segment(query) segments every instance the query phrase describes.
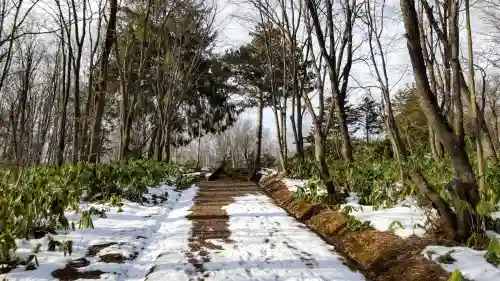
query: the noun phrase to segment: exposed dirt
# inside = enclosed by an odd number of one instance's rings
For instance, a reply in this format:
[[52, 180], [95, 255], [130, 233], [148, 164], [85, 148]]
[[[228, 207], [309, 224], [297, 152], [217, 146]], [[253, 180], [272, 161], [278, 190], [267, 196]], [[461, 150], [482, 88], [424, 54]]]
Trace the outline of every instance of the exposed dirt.
[[[109, 263], [114, 263], [121, 264], [125, 262], [127, 260], [131, 260], [135, 259], [138, 255], [138, 252], [134, 252], [130, 257], [126, 257], [121, 254], [117, 253], [111, 253], [99, 256], [99, 260], [100, 262]], [[88, 248], [87, 252], [86, 257], [94, 257], [98, 255], [98, 253], [104, 249], [114, 245], [117, 245], [119, 243], [112, 242], [110, 243], [100, 244], [94, 245]], [[138, 238], [142, 238], [140, 235]], [[146, 239], [145, 237], [142, 239]]]
[[117, 253], [113, 253], [102, 255], [98, 258], [100, 258], [99, 260], [100, 262], [109, 263], [114, 263], [121, 264], [128, 260], [132, 260], [136, 258], [138, 256], [138, 252], [134, 252], [130, 257], [126, 257], [121, 254]]
[[94, 257], [102, 250], [113, 245], [115, 245], [118, 243], [112, 242], [111, 243], [99, 244], [91, 246], [87, 249], [87, 253], [86, 256], [89, 257]]
[[346, 259], [346, 264], [361, 270], [369, 280], [384, 281], [399, 281], [403, 279], [407, 281], [447, 281], [450, 275], [437, 264], [424, 258], [421, 254], [422, 250], [428, 245], [453, 245], [453, 243], [442, 238], [429, 236], [423, 238], [414, 236], [405, 240], [390, 232], [381, 232], [372, 228], [357, 232], [351, 232], [346, 229], [346, 219], [339, 213], [338, 208], [314, 204], [300, 200], [294, 200], [291, 193], [279, 177], [271, 177], [260, 184], [270, 197], [290, 214], [307, 225], [312, 230], [319, 234], [324, 240], [335, 247], [336, 251], [342, 254]]
[[191, 214], [186, 217], [193, 222], [192, 236], [189, 240], [189, 244], [190, 252], [186, 254], [188, 260], [193, 266], [195, 270], [188, 272], [192, 280], [203, 280], [211, 274], [205, 270], [204, 263], [210, 262], [209, 250], [222, 249], [209, 240], [216, 239], [231, 243], [229, 239], [231, 233], [228, 228], [229, 222], [229, 218], [226, 212], [221, 208], [234, 202], [234, 197], [261, 192], [260, 188], [253, 183], [243, 179], [248, 178], [248, 173], [242, 171], [238, 171], [239, 179], [229, 177], [227, 173], [224, 169], [219, 169], [217, 172], [212, 174], [208, 181], [203, 181], [199, 182], [199, 190], [194, 200], [195, 204], [191, 209]]
[[27, 239], [40, 239], [44, 237], [49, 234], [57, 234], [55, 230], [51, 228], [41, 227], [35, 227], [31, 229], [30, 229], [26, 236]]
[[78, 271], [78, 267], [79, 268], [87, 266], [91, 263], [84, 258], [80, 258], [82, 259], [78, 259], [68, 262], [65, 268], [59, 269], [52, 272], [52, 276], [57, 279], [61, 281], [71, 281], [79, 279], [98, 279], [104, 272], [98, 270], [90, 271], [86, 271], [82, 272]]

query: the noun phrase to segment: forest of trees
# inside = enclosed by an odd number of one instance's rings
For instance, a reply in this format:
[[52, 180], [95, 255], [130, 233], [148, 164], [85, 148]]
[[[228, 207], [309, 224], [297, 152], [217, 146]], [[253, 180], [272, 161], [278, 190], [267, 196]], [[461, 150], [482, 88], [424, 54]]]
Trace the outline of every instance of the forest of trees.
[[[221, 26], [216, 26], [217, 4], [202, 0], [132, 1], [53, 0], [48, 3], [39, 1], [7, 0], [0, 3], [0, 159], [6, 165], [48, 164], [53, 165], [145, 158], [170, 162], [173, 149], [196, 143], [204, 135], [212, 135], [219, 159], [254, 168], [271, 162], [273, 153], [280, 170], [291, 171], [295, 166], [311, 162], [315, 172], [327, 189], [330, 202], [338, 201], [341, 188], [333, 176], [339, 162], [347, 168], [360, 162], [361, 156], [356, 152], [367, 143], [386, 144], [391, 158], [400, 169], [400, 178], [409, 181], [439, 211], [446, 234], [455, 239], [464, 241], [479, 229], [477, 207], [484, 198], [493, 201], [500, 197], [489, 187], [486, 174], [497, 165], [500, 146], [498, 70], [500, 66], [497, 50], [500, 43], [500, 13], [494, 0], [471, 3], [467, 0], [402, 0], [391, 3], [381, 0], [249, 0], [242, 3], [249, 8], [249, 15], [237, 18], [252, 23], [249, 42], [221, 53], [214, 52]], [[453, 169], [455, 180], [448, 185], [452, 200], [445, 200], [424, 169], [412, 164], [421, 151], [428, 153], [436, 163], [445, 162]], [[396, 87], [402, 78], [389, 69], [391, 26], [395, 23], [404, 26], [400, 41], [407, 46], [405, 59], [412, 79], [406, 87]], [[256, 126], [241, 124], [244, 132], [252, 131], [252, 137], [233, 130], [240, 137], [231, 144], [224, 144], [224, 132], [236, 122], [240, 113], [249, 108], [257, 110]], [[271, 108], [275, 126], [277, 152], [269, 151], [270, 144], [263, 145], [263, 111]], [[479, 21], [489, 27], [491, 49], [479, 51], [472, 35]], [[359, 63], [370, 69], [370, 82], [359, 81], [352, 72]], [[350, 95], [356, 91], [364, 93], [355, 103]], [[307, 132], [306, 118], [312, 123], [309, 136]], [[48, 19], [38, 20], [41, 12]], [[195, 160], [200, 161], [199, 150]]]

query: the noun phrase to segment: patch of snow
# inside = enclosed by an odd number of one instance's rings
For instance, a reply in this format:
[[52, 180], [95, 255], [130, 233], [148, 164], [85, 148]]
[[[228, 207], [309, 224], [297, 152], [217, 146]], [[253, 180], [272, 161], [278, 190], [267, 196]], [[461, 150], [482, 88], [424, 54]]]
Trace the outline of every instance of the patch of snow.
[[492, 239], [495, 238], [500, 239], [500, 234], [492, 230], [486, 230], [486, 234], [488, 238]]
[[487, 262], [484, 257], [485, 251], [478, 251], [465, 247], [455, 247], [433, 246], [426, 247], [422, 253], [425, 257], [429, 259], [429, 255], [432, 260], [436, 262], [439, 257], [448, 253], [455, 261], [451, 264], [440, 264], [446, 271], [451, 273], [455, 270], [460, 270], [464, 277], [469, 280], [482, 281], [500, 280], [500, 269]]
[[[32, 271], [27, 271], [21, 266], [6, 274], [0, 274], [0, 280], [6, 279], [10, 281], [54, 280], [51, 274], [54, 270], [64, 268], [68, 262], [86, 256], [89, 246], [117, 243], [99, 251], [96, 257], [86, 257], [90, 261], [90, 265], [79, 269], [80, 271], [99, 270], [105, 272], [99, 280], [143, 280], [158, 256], [157, 252], [178, 252], [183, 244], [184, 237], [177, 232], [188, 229], [184, 227], [176, 228], [181, 222], [180, 217], [186, 213], [192, 203], [197, 187], [192, 187], [180, 193], [170, 186], [164, 185], [157, 188], [149, 188], [147, 196], [168, 194], [167, 200], [158, 205], [142, 204], [123, 200], [122, 212], [118, 212], [119, 207], [113, 207], [108, 204], [81, 203], [78, 208], [85, 210], [91, 207], [106, 210], [106, 218], [92, 217], [94, 229], [78, 229], [66, 233], [60, 232], [50, 237], [55, 240], [61, 242], [72, 240], [73, 244], [73, 252], [71, 256], [65, 256], [61, 251], [51, 252], [47, 251], [50, 240], [48, 236], [39, 239], [17, 240], [18, 248], [15, 255], [24, 259], [32, 254], [34, 249], [40, 244], [40, 251], [36, 254], [40, 267]], [[113, 253], [122, 255], [127, 259], [139, 254], [135, 260], [127, 260], [122, 264], [108, 264], [99, 261], [100, 256]], [[78, 227], [79, 214], [74, 212], [65, 212], [66, 217]], [[171, 236], [175, 236], [174, 242]]]
[[313, 280], [351, 281], [366, 280], [360, 273], [352, 271], [342, 263], [342, 258], [335, 252], [333, 247], [326, 243], [303, 225], [287, 215], [285, 211], [277, 206], [266, 195], [249, 195], [235, 198], [235, 202], [224, 208], [230, 217], [229, 221], [230, 239], [232, 243], [216, 240], [209, 240], [224, 249], [210, 252], [210, 262], [203, 264], [209, 275], [205, 280]]
[[304, 187], [306, 186], [308, 181], [307, 180], [291, 179], [286, 178], [282, 179], [283, 182], [291, 192], [295, 192], [297, 191], [299, 187]]
[[403, 238], [407, 238], [413, 235], [422, 236], [425, 234], [426, 230], [421, 226], [425, 226], [427, 218], [420, 207], [417, 207], [416, 201], [409, 197], [394, 207], [375, 210], [374, 206], [365, 205], [361, 205], [356, 202], [357, 197], [351, 194], [347, 204], [341, 205], [341, 209], [343, 209], [347, 206], [351, 206], [355, 208], [350, 214], [360, 221], [370, 221], [372, 226], [379, 231], [388, 231], [393, 222], [399, 222], [403, 226], [402, 230], [399, 226], [395, 226], [394, 233]]
[[318, 189], [314, 190], [307, 186], [309, 180], [294, 179], [290, 179], [286, 178], [282, 180], [290, 191], [292, 192], [296, 192], [301, 188], [302, 188], [304, 193], [309, 194], [321, 195], [325, 195], [328, 193], [327, 192], [326, 188], [319, 187], [315, 187]]
[[[162, 280], [189, 280], [186, 270], [192, 267], [186, 260], [186, 254], [189, 250], [188, 245], [188, 240], [191, 235], [192, 223], [186, 217], [190, 212], [189, 210], [194, 204], [193, 200], [198, 190], [198, 186], [194, 186], [184, 192], [175, 209], [162, 219], [160, 227], [151, 239], [155, 243], [151, 243], [137, 259], [137, 262], [141, 264], [150, 264], [148, 271], [151, 273], [141, 276], [146, 276], [148, 281]], [[142, 279], [133, 279], [136, 280], [144, 280]]]
[[128, 259], [134, 256], [134, 254], [137, 250], [138, 249], [129, 244], [115, 244], [110, 246], [103, 249], [97, 253], [98, 258], [99, 257], [110, 254], [118, 254], [122, 256], [127, 259]]
[[349, 192], [349, 195], [345, 200], [347, 204], [359, 204], [360, 199], [359, 198], [357, 194], [358, 193], [353, 192]]
[[261, 168], [258, 172], [258, 174], [262, 175], [260, 182], [262, 182], [269, 178], [270, 177], [280, 174], [276, 170], [267, 168]]

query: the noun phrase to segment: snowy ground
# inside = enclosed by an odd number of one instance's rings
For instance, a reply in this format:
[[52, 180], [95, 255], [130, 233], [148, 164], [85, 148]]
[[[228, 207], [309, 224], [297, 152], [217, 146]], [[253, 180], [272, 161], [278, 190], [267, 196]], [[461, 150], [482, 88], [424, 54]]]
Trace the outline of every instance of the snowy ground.
[[[54, 235], [50, 238], [62, 243], [69, 240], [73, 241], [73, 251], [71, 257], [60, 251], [48, 252], [49, 236], [40, 239], [18, 240], [19, 248], [16, 253], [19, 257], [28, 257], [40, 243], [40, 251], [36, 254], [40, 268], [26, 272], [25, 266], [20, 266], [7, 274], [0, 275], [0, 280], [10, 280], [37, 281], [56, 280], [52, 275], [53, 271], [65, 268], [71, 260], [83, 260], [88, 263], [76, 268], [78, 274], [100, 271], [104, 273], [92, 280], [135, 281], [192, 280], [195, 269], [193, 264], [189, 262], [188, 254], [190, 250], [189, 243], [193, 225], [186, 217], [190, 212], [198, 187], [194, 186], [183, 191], [177, 191], [168, 185], [150, 189], [146, 196], [153, 204], [141, 204], [125, 201], [122, 207], [112, 207], [107, 204], [80, 204], [82, 211], [93, 207], [106, 212], [106, 217], [92, 216], [94, 228], [80, 229]], [[327, 244], [303, 225], [289, 216], [265, 195], [247, 195], [235, 198], [235, 202], [224, 207], [229, 216], [229, 229], [231, 233], [229, 240], [222, 241], [216, 240], [209, 241], [219, 246], [209, 251], [210, 261], [202, 265], [208, 274], [205, 280], [303, 280], [360, 281], [366, 279], [359, 273], [351, 270], [343, 263], [343, 259]], [[70, 222], [76, 222], [80, 219], [78, 214], [67, 212], [67, 216]], [[120, 256], [123, 260], [110, 262], [105, 260], [111, 255]], [[89, 256], [89, 248], [94, 249], [95, 255]]]
[[[487, 281], [500, 280], [500, 269], [487, 262], [484, 257], [486, 251], [478, 251], [465, 247], [454, 247], [432, 246], [428, 246], [422, 253], [426, 257], [431, 259], [440, 264], [446, 271], [451, 272], [458, 269], [463, 275], [463, 276], [469, 280], [482, 281]], [[441, 263], [438, 261], [440, 256], [447, 254], [448, 252], [453, 260], [451, 264]]]
[[210, 253], [210, 262], [204, 264], [204, 268], [212, 273], [205, 280], [327, 280], [335, 281], [346, 280], [353, 281], [366, 279], [359, 273], [351, 271], [347, 266], [342, 263], [342, 258], [334, 252], [333, 247], [328, 245], [315, 234], [286, 214], [282, 209], [278, 207], [265, 195], [248, 195], [235, 198], [235, 202], [228, 206], [224, 207], [230, 218], [229, 227], [231, 234], [229, 238], [234, 243], [226, 243], [222, 241], [214, 240], [209, 241], [214, 244], [222, 246], [223, 250], [215, 250]]
[[425, 228], [426, 216], [417, 205], [413, 198], [408, 197], [402, 202], [391, 208], [386, 208], [375, 210], [374, 206], [362, 205], [358, 204], [354, 194], [352, 194], [347, 200], [347, 204], [341, 205], [342, 210], [348, 206], [355, 208], [349, 213], [358, 220], [363, 221], [370, 221], [372, 226], [379, 231], [386, 231], [393, 230], [395, 234], [403, 238], [407, 238], [413, 235], [422, 236], [425, 234]]
[[[27, 271], [21, 266], [6, 274], [0, 275], [0, 280], [6, 279], [10, 281], [21, 280], [54, 280], [51, 274], [54, 270], [64, 268], [69, 261], [85, 257], [91, 264], [82, 268], [78, 271], [88, 271], [99, 270], [107, 273], [101, 275], [100, 280], [143, 280], [157, 260], [167, 259], [169, 263], [182, 262], [184, 258], [180, 248], [185, 246], [191, 228], [188, 221], [184, 219], [192, 203], [197, 187], [194, 186], [182, 192], [175, 191], [171, 186], [161, 186], [150, 190], [148, 196], [151, 200], [154, 196], [158, 205], [147, 204], [143, 205], [136, 203], [124, 201], [121, 208], [123, 212], [118, 212], [118, 207], [96, 204], [81, 204], [80, 208], [84, 210], [90, 207], [106, 210], [106, 218], [92, 217], [94, 228], [80, 229], [64, 234], [51, 235], [54, 240], [62, 242], [72, 239], [73, 245], [73, 252], [71, 256], [65, 256], [62, 251], [51, 252], [47, 251], [49, 241], [48, 236], [40, 239], [24, 240], [18, 240], [19, 247], [15, 254], [20, 257], [26, 257], [32, 254], [37, 244], [41, 244], [40, 250], [36, 255], [40, 266], [37, 270]], [[126, 259], [122, 264], [112, 263], [105, 263], [101, 261], [101, 257], [108, 254], [120, 254]], [[95, 257], [86, 257], [89, 246], [101, 245], [109, 243], [115, 243], [100, 250]], [[74, 221], [78, 229], [79, 215], [68, 211], [67, 216], [70, 222]], [[168, 199], [162, 203], [159, 196], [168, 193]], [[160, 256], [165, 253], [170, 254]], [[176, 280], [175, 276], [172, 280]]]
[[[364, 205], [360, 205], [355, 193], [352, 193], [347, 199], [347, 204], [341, 205], [342, 210], [348, 206], [352, 206], [350, 214], [358, 220], [363, 221], [370, 221], [372, 226], [379, 231], [387, 231], [391, 230], [391, 224], [396, 235], [397, 235], [403, 238], [407, 238], [413, 235], [421, 236], [425, 234], [425, 228], [426, 216], [411, 197], [406, 198], [405, 200], [394, 207], [375, 210], [374, 206]], [[283, 179], [289, 190], [293, 192], [297, 191], [298, 186], [305, 186], [307, 180]]]
[[[496, 267], [487, 261], [485, 257], [486, 251], [479, 251], [466, 247], [455, 247], [433, 246], [429, 246], [421, 253], [427, 258], [439, 263], [446, 271], [451, 272], [455, 270], [459, 270], [467, 280], [483, 281], [500, 280], [500, 268]], [[492, 230], [487, 230], [486, 233], [489, 238], [494, 239], [500, 239], [500, 234]], [[450, 264], [450, 260], [446, 263], [440, 262], [440, 258], [445, 255], [449, 255], [452, 259]], [[494, 212], [492, 215], [493, 218], [500, 218], [500, 212]]]
[[295, 192], [297, 191], [299, 187], [303, 187], [306, 186], [307, 182], [307, 180], [293, 179], [284, 178], [283, 181], [287, 187], [291, 192]]

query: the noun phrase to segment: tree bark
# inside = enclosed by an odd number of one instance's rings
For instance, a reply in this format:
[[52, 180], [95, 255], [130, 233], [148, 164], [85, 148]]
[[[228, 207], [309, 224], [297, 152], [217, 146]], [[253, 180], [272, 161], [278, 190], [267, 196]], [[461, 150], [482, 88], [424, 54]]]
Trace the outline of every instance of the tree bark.
[[341, 146], [342, 156], [345, 162], [345, 163], [349, 163], [353, 161], [353, 152], [352, 145], [348, 129], [347, 118], [345, 111], [345, 102], [335, 98], [337, 111], [335, 109], [336, 116], [339, 123], [339, 129], [341, 136], [341, 141], [342, 145]]
[[255, 169], [256, 170], [260, 169], [261, 161], [260, 162], [261, 156], [262, 143], [263, 125], [263, 112], [264, 106], [263, 95], [262, 91], [259, 91], [259, 99], [258, 120], [257, 136], [256, 134], [257, 139], [254, 163]]
[[[61, 83], [63, 86], [61, 94], [61, 107], [59, 123], [59, 131], [58, 148], [56, 162], [57, 166], [61, 166], [64, 162], [65, 139], [67, 116], [67, 108], [69, 97], [70, 84], [71, 80], [70, 76], [71, 72], [71, 58], [67, 57], [71, 55], [71, 51], [68, 51], [68, 55], [66, 55], [64, 46], [63, 48], [63, 67], [63, 77]], [[61, 43], [64, 44], [64, 42]]]
[[463, 108], [461, 96], [460, 91], [460, 78], [461, 74], [460, 70], [459, 53], [459, 32], [458, 27], [459, 7], [458, 0], [451, 0], [450, 10], [449, 27], [449, 32], [451, 52], [451, 62], [453, 78], [453, 95], [452, 95], [454, 103], [454, 131], [458, 141], [458, 145], [463, 148], [465, 145], [465, 140], [464, 142], [465, 135], [463, 119]]
[[108, 20], [108, 25], [106, 31], [106, 37], [100, 64], [100, 80], [98, 84], [97, 91], [94, 104], [96, 109], [95, 112], [95, 117], [93, 125], [90, 146], [89, 161], [94, 163], [97, 162], [99, 153], [100, 155], [102, 134], [101, 130], [105, 104], [105, 94], [107, 90], [108, 70], [108, 64], [109, 58], [113, 45], [116, 41], [116, 16], [118, 8], [117, 0], [110, 0], [110, 10]]
[[330, 202], [336, 202], [336, 192], [335, 187], [331, 178], [328, 166], [326, 162], [325, 138], [322, 132], [322, 124], [316, 124], [315, 129], [314, 135], [315, 151], [315, 156], [316, 162], [320, 176], [327, 189], [328, 196]]
[[[428, 122], [435, 130], [436, 135], [440, 138], [445, 150], [451, 159], [451, 163], [459, 183], [455, 185], [452, 196], [456, 197], [460, 200], [454, 200], [454, 206], [457, 211], [457, 233], [454, 238], [452, 233], [447, 233], [453, 238], [462, 241], [466, 240], [473, 232], [473, 218], [476, 216], [474, 211], [479, 201], [479, 193], [474, 173], [472, 166], [464, 149], [460, 142], [459, 137], [455, 134], [446, 120], [440, 111], [435, 94], [431, 90], [428, 78], [419, 34], [417, 13], [415, 9], [415, 0], [400, 0], [401, 8], [403, 15], [406, 32], [407, 44], [414, 72], [417, 89], [417, 96], [422, 110], [425, 115]], [[459, 201], [466, 201], [471, 205], [472, 209], [462, 208]]]

